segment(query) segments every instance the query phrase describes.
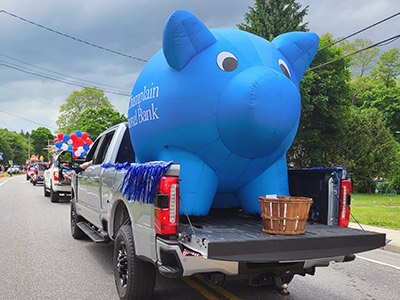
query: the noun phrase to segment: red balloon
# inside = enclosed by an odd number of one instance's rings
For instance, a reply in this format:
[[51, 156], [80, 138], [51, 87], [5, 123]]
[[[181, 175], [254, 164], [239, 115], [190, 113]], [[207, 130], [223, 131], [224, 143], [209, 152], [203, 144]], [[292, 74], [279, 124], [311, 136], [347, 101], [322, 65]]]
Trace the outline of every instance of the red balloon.
[[79, 146], [83, 146], [85, 143], [82, 137], [78, 137], [77, 140], [78, 147]]
[[74, 133], [73, 132], [70, 136], [70, 138], [74, 141], [76, 141], [77, 137], [78, 136]]
[[72, 150], [75, 152], [78, 150], [78, 147], [74, 147], [74, 145]]
[[88, 133], [84, 132], [82, 132], [81, 136], [85, 141], [88, 137]]
[[53, 143], [54, 141], [54, 144], [60, 140], [57, 138], [55, 139], [54, 139]]
[[63, 138], [64, 134], [62, 133], [58, 133], [57, 136], [60, 141], [63, 141]]
[[86, 141], [85, 141], [87, 145], [91, 145], [92, 144], [92, 140], [89, 138], [87, 138]]
[[75, 155], [72, 156], [73, 159], [77, 159], [78, 157]]

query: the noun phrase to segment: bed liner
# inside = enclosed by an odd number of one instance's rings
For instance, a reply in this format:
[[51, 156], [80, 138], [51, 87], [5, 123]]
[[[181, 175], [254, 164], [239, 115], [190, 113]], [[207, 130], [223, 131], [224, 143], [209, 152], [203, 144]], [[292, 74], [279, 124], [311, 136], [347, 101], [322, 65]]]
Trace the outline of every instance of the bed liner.
[[179, 229], [181, 236], [180, 242], [184, 246], [200, 253], [207, 258], [220, 260], [250, 262], [295, 261], [342, 256], [374, 249], [385, 246], [385, 234], [336, 226], [329, 226], [315, 223], [306, 225], [305, 233], [300, 235], [275, 235], [262, 232], [262, 221], [260, 216], [254, 215], [248, 215], [241, 212], [229, 212], [214, 211], [205, 217], [191, 218], [194, 231], [185, 218], [181, 218]]

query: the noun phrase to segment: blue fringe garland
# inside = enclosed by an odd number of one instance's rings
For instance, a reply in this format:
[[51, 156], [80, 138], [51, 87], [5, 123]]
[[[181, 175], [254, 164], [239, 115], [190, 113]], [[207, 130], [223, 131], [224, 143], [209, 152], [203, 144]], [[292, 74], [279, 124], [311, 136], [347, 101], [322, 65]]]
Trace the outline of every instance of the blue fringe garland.
[[127, 170], [127, 171], [121, 184], [118, 188], [129, 201], [137, 201], [142, 203], [153, 204], [153, 195], [160, 179], [166, 172], [169, 168], [172, 162], [156, 161], [145, 163], [144, 164], [130, 163], [129, 162], [123, 163], [114, 163], [108, 162], [101, 165], [102, 168], [108, 168], [113, 167], [118, 171], [123, 170]]

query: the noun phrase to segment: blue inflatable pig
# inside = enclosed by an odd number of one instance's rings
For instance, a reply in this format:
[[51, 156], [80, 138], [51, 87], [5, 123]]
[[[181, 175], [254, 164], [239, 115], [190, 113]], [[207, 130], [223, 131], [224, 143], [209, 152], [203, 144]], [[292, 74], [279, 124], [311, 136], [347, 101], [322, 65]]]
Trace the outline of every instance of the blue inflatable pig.
[[[207, 215], [211, 207], [228, 207], [241, 206], [246, 213], [260, 213], [259, 196], [269, 194], [288, 195], [287, 165], [285, 156], [295, 136], [299, 121], [301, 104], [299, 88], [300, 79], [312, 60], [318, 48], [319, 38], [315, 33], [295, 32], [280, 35], [271, 42], [249, 33], [234, 29], [209, 29], [197, 18], [187, 11], [177, 10], [168, 19], [163, 32], [163, 48], [152, 57], [137, 79], [129, 103], [129, 124], [131, 139], [139, 163], [157, 160], [172, 161], [181, 163], [181, 180], [180, 192], [187, 214], [192, 215]], [[186, 213], [181, 204], [180, 213]]]

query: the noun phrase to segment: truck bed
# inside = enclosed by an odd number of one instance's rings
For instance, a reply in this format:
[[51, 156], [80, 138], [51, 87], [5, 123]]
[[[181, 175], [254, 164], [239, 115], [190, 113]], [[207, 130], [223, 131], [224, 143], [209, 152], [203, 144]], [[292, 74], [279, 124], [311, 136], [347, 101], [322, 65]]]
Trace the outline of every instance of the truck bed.
[[211, 212], [208, 216], [199, 218], [191, 218], [194, 229], [194, 234], [190, 225], [182, 217], [179, 227], [183, 246], [196, 251], [210, 259], [250, 262], [285, 261], [294, 261], [341, 256], [371, 250], [385, 245], [385, 234], [335, 226], [329, 226], [315, 223], [306, 225], [305, 233], [300, 235], [277, 235], [262, 232], [262, 221], [260, 216], [249, 215], [239, 212], [228, 212]]

